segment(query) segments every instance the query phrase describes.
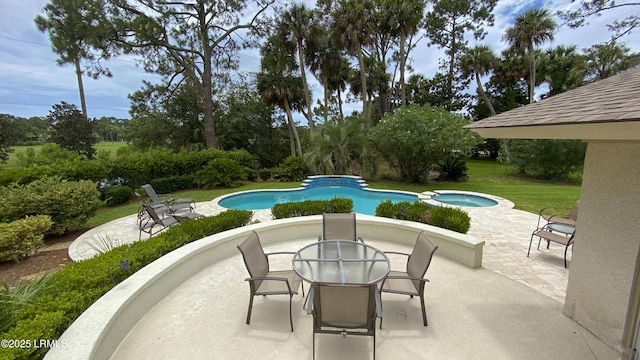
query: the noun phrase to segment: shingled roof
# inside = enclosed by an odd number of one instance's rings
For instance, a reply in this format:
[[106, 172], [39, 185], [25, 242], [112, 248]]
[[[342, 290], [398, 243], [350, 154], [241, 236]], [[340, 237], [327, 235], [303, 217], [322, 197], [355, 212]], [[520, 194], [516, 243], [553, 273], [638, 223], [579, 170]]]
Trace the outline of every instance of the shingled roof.
[[539, 102], [520, 107], [474, 123], [466, 126], [484, 137], [501, 138], [532, 138], [600, 140], [640, 140], [640, 67], [551, 97]]

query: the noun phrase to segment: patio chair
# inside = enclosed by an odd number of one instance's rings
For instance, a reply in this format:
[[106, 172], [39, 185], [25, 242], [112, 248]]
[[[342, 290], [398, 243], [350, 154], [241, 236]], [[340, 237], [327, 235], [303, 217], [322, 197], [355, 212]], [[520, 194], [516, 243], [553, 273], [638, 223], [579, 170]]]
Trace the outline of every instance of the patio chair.
[[169, 206], [174, 213], [178, 211], [185, 210], [191, 212], [195, 206], [194, 200], [190, 198], [181, 198], [175, 199], [169, 194], [157, 194], [153, 188], [150, 184], [146, 184], [141, 186], [142, 189], [144, 189], [150, 200], [150, 204], [163, 204]]
[[573, 246], [575, 233], [565, 234], [553, 231], [550, 227], [554, 223], [547, 223], [541, 228], [537, 229], [533, 232], [531, 236], [530, 243], [527, 255], [529, 257], [533, 239], [536, 235], [539, 239], [537, 248], [539, 251], [540, 243], [543, 239], [547, 241], [547, 249], [549, 249], [550, 242], [554, 242], [564, 246], [564, 267], [567, 268], [567, 253], [569, 246]]
[[[283, 252], [265, 253], [260, 242], [258, 234], [254, 231], [241, 244], [237, 246], [243, 257], [244, 262], [250, 277], [245, 279], [249, 284], [250, 288], [250, 298], [247, 315], [246, 324], [250, 324], [250, 321], [254, 296], [279, 295], [289, 295], [289, 313], [291, 330], [293, 333], [292, 309], [292, 298], [294, 294], [298, 294], [298, 289], [302, 283], [301, 278], [292, 270], [270, 271], [268, 256], [279, 254], [295, 254], [292, 252]], [[302, 294], [304, 297], [304, 287], [302, 284]]]
[[[406, 271], [390, 271], [389, 275], [383, 280], [380, 291], [390, 293], [408, 295], [412, 298], [416, 296], [420, 297], [421, 307], [424, 327], [428, 325], [424, 299], [424, 293], [425, 283], [430, 280], [424, 278], [434, 254], [438, 247], [429, 240], [423, 230], [418, 236], [414, 247], [411, 254], [396, 252], [384, 252], [387, 254], [393, 254], [407, 256]], [[379, 325], [382, 329], [382, 318]]]
[[375, 338], [376, 332], [375, 325], [376, 317], [382, 317], [382, 309], [377, 284], [344, 284], [322, 283], [315, 282], [310, 291], [311, 302], [306, 312], [313, 315], [313, 359], [315, 359], [315, 340], [316, 334], [339, 334], [343, 336], [350, 335], [373, 336], [373, 359], [375, 360]]
[[549, 223], [557, 223], [571, 226], [575, 227], [577, 223], [577, 220], [579, 208], [579, 201], [578, 199], [570, 209], [566, 208], [548, 207], [543, 208], [540, 212], [538, 220], [537, 229], [541, 229], [545, 225]]
[[[162, 207], [155, 207], [150, 204], [141, 204], [146, 214], [146, 217], [139, 217], [140, 221], [139, 228], [139, 240], [141, 239], [141, 235], [143, 232], [148, 233], [150, 238], [155, 234], [169, 227], [181, 223], [178, 219], [172, 215], [170, 215], [171, 211], [170, 208], [166, 206]], [[155, 231], [153, 229], [157, 227], [160, 227]]]
[[327, 240], [351, 240], [364, 242], [362, 238], [357, 236], [356, 229], [356, 213], [323, 213], [323, 235], [318, 237], [318, 241]]

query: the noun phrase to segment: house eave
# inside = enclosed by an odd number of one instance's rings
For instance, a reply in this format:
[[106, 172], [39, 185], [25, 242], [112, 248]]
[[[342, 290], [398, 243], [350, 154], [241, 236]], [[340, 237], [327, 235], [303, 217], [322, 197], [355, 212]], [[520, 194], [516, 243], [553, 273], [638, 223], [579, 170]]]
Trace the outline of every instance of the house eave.
[[503, 127], [474, 127], [469, 129], [486, 138], [538, 139], [578, 139], [586, 141], [636, 141], [640, 140], [640, 121], [632, 121], [630, 122], [619, 122], [597, 123], [587, 124], [579, 123], [548, 125], [509, 126]]

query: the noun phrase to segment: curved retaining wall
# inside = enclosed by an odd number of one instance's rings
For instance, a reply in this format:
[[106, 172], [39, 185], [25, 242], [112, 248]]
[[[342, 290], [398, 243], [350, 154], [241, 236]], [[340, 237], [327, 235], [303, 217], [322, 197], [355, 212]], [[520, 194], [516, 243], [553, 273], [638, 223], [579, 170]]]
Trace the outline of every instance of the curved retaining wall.
[[[238, 254], [236, 247], [254, 229], [260, 236], [261, 242], [265, 245], [285, 241], [307, 239], [314, 240], [322, 233], [322, 215], [278, 220], [246, 226], [210, 236], [184, 246], [158, 259], [132, 275], [100, 298], [77, 319], [60, 338], [67, 345], [63, 348], [52, 348], [44, 358], [49, 360], [60, 359], [108, 359], [120, 343], [143, 316], [159, 301], [180, 284], [198, 272], [221, 260]], [[483, 242], [469, 236], [424, 224], [357, 214], [357, 233], [365, 239], [389, 241], [412, 246], [419, 232], [424, 230], [432, 241], [439, 246], [437, 255], [451, 259], [472, 268], [481, 267]]]

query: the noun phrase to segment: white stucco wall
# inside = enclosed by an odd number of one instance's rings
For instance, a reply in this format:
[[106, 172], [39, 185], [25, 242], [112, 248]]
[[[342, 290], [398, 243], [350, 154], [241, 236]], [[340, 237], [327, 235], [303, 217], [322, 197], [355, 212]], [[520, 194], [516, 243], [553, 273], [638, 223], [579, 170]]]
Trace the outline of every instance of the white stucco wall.
[[613, 348], [620, 348], [625, 325], [640, 241], [640, 142], [635, 141], [627, 142], [592, 142], [588, 143], [574, 252], [571, 261], [567, 293], [564, 310], [565, 314], [589, 330]]

